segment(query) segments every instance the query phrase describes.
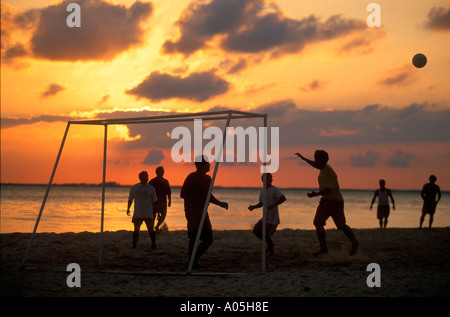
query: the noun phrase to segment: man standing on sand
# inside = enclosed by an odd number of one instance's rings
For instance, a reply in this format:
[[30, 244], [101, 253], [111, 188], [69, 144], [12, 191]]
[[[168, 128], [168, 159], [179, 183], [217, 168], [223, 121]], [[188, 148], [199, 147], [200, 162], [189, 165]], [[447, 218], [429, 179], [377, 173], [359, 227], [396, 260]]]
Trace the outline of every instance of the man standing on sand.
[[[272, 175], [268, 172], [266, 175], [266, 184], [267, 205], [266, 226], [266, 235], [267, 251], [270, 255], [274, 255], [274, 244], [271, 238], [275, 232], [280, 221], [278, 206], [287, 200], [278, 187], [272, 185], [273, 179]], [[262, 239], [263, 219], [261, 219], [254, 225], [253, 233], [260, 239]], [[263, 206], [263, 189], [261, 191], [259, 199], [259, 204], [251, 205], [247, 208], [251, 211], [255, 209]], [[261, 178], [264, 183], [264, 173]]]
[[381, 179], [379, 182], [380, 188], [375, 191], [372, 201], [371, 200], [370, 210], [372, 210], [372, 207], [377, 197], [378, 199], [377, 218], [379, 221], [380, 228], [383, 228], [383, 218], [384, 220], [384, 229], [387, 225], [388, 219], [390, 213], [389, 198], [391, 199], [392, 205], [393, 210], [395, 210], [395, 204], [393, 196], [390, 190], [385, 187], [385, 180]]
[[[189, 243], [189, 262], [191, 258], [200, 224], [204, 208], [207, 198], [211, 181], [211, 177], [206, 174], [210, 169], [210, 164], [203, 156], [201, 161], [195, 161], [196, 171], [189, 174], [186, 178], [181, 189], [180, 195], [184, 200], [185, 215], [187, 220], [187, 224]], [[202, 254], [206, 252], [213, 242], [212, 226], [209, 217], [208, 213], [206, 213], [203, 226], [201, 229], [200, 243], [198, 246], [193, 265], [194, 268], [199, 268], [198, 260]], [[228, 203], [219, 201], [211, 193], [210, 202], [223, 208], [228, 209]]]
[[299, 157], [313, 167], [319, 169], [320, 171], [318, 178], [319, 184], [319, 192], [314, 191], [307, 194], [310, 197], [322, 196], [314, 218], [314, 224], [320, 245], [320, 250], [312, 254], [316, 256], [324, 253], [328, 253], [325, 230], [326, 220], [331, 216], [336, 226], [340, 230], [342, 230], [351, 242], [351, 246], [350, 255], [354, 255], [357, 251], [359, 244], [355, 237], [351, 228], [346, 223], [344, 211], [344, 201], [341, 193], [339, 187], [337, 176], [331, 166], [327, 164], [329, 159], [328, 153], [322, 150], [316, 150], [314, 156], [315, 160], [313, 161], [309, 160], [298, 153], [294, 154]]
[[[429, 214], [429, 228], [431, 229], [432, 224], [436, 207], [438, 203], [441, 198], [441, 194], [440, 187], [437, 185], [435, 183], [437, 179], [435, 175], [431, 175], [429, 178], [429, 182], [424, 185], [421, 192], [421, 196], [423, 200], [423, 204], [422, 213], [420, 220], [420, 229], [421, 229], [426, 214]], [[436, 198], [437, 195], [437, 200]]]
[[171, 207], [171, 189], [168, 181], [164, 177], [163, 179], [164, 173], [164, 167], [160, 166], [156, 168], [156, 174], [157, 176], [149, 181], [149, 184], [155, 188], [157, 196], [157, 202], [156, 207], [157, 207], [154, 211], [154, 219], [157, 219], [158, 221], [154, 229], [158, 232], [166, 217], [167, 213], [167, 207]]
[[134, 226], [134, 231], [132, 236], [133, 248], [136, 248], [137, 240], [138, 242], [140, 228], [143, 222], [145, 222], [152, 242], [151, 249], [156, 248], [156, 242], [155, 233], [153, 229], [154, 223], [153, 215], [154, 205], [157, 200], [156, 192], [154, 187], [148, 183], [149, 178], [147, 171], [142, 171], [139, 175], [140, 183], [134, 184], [130, 190], [126, 215], [130, 216], [130, 208], [134, 199], [134, 211], [132, 219]]

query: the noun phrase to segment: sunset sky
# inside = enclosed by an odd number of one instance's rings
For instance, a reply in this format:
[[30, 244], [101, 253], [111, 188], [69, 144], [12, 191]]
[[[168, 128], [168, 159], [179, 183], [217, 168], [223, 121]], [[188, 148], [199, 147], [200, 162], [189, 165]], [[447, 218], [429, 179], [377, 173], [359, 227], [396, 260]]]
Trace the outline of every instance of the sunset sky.
[[[325, 149], [330, 155], [330, 165], [336, 170], [342, 188], [375, 189], [381, 177], [391, 189], [420, 189], [433, 173], [442, 190], [450, 190], [450, 2], [439, 0], [364, 1], [360, 0], [210, 0], [206, 1], [174, 0], [80, 0], [76, 1], [34, 0], [1, 0], [1, 183], [48, 183], [68, 120], [131, 117], [230, 109], [267, 113], [269, 125], [280, 129], [280, 167], [274, 175], [274, 184], [280, 187], [316, 187], [318, 172], [294, 157], [296, 151], [312, 159], [315, 149]], [[170, 152], [176, 141], [170, 138], [171, 130], [181, 124], [159, 124], [155, 125], [120, 125], [108, 127], [107, 181], [128, 185], [138, 182], [138, 172], [147, 169], [152, 177], [156, 166], [163, 165], [171, 185], [181, 185], [187, 173], [194, 170], [193, 164], [173, 162]], [[71, 125], [54, 183], [98, 183], [102, 182], [103, 127]], [[259, 163], [221, 164], [215, 184], [221, 186], [260, 186]], [[68, 27], [66, 20], [70, 13], [66, 9], [70, 2], [79, 3], [81, 10], [81, 27]], [[367, 5], [373, 1], [380, 5], [381, 27], [369, 27]], [[410, 61], [416, 53], [426, 54], [428, 62], [424, 68], [415, 68]], [[261, 125], [261, 120], [233, 121], [231, 126]], [[222, 128], [226, 122], [204, 122]]]

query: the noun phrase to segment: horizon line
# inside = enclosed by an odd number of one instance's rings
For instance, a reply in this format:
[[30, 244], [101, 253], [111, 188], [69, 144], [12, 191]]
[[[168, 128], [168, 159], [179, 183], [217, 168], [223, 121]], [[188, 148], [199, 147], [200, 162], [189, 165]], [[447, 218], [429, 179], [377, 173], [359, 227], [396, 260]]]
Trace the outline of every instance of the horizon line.
[[[102, 187], [103, 183], [86, 183], [82, 182], [80, 183], [55, 183], [50, 186], [67, 186], [90, 187]], [[1, 182], [0, 186], [47, 186], [50, 184], [40, 183], [13, 183], [9, 182], [7, 183]], [[232, 189], [259, 189], [262, 187], [242, 186], [222, 186], [218, 185], [213, 188]], [[105, 187], [130, 187], [134, 184], [121, 184], [113, 181], [105, 183]], [[285, 187], [274, 185], [279, 188], [289, 190], [311, 190], [318, 189], [315, 187]], [[373, 191], [377, 189], [357, 188], [340, 188], [341, 190], [350, 191]], [[388, 189], [399, 191], [416, 191], [420, 192], [422, 189], [397, 189], [392, 187]], [[172, 188], [181, 188], [183, 185], [171, 185]], [[441, 192], [450, 192], [450, 191], [446, 190], [441, 190]]]

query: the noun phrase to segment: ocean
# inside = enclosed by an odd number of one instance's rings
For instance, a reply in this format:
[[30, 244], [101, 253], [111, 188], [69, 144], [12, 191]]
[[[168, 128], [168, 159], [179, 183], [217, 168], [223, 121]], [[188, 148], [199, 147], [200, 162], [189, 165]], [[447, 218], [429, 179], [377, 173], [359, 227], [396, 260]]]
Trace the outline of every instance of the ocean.
[[[93, 185], [52, 185], [39, 225], [37, 232], [100, 232], [102, 187]], [[0, 233], [20, 232], [29, 233], [33, 231], [47, 186], [43, 185], [29, 185], [1, 184]], [[214, 230], [249, 230], [262, 216], [262, 208], [250, 212], [247, 207], [258, 202], [260, 188], [222, 188], [214, 188], [213, 194], [219, 199], [229, 203], [229, 211], [211, 204], [208, 210]], [[310, 189], [281, 189], [288, 200], [279, 207], [281, 223], [278, 229], [314, 229], [312, 223], [319, 198], [308, 198], [306, 194]], [[373, 190], [342, 190], [345, 202], [345, 212], [348, 226], [356, 229], [379, 228], [376, 217], [376, 201], [372, 210], [368, 210], [373, 196]], [[104, 231], [132, 230], [131, 217], [126, 215], [126, 210], [130, 186], [106, 186], [104, 225]], [[421, 214], [422, 202], [419, 191], [404, 191], [391, 189], [395, 200], [396, 210], [391, 210], [387, 227], [406, 228], [414, 228], [419, 226], [419, 219]], [[172, 187], [172, 205], [168, 210], [166, 221], [169, 230], [186, 230], [186, 223], [182, 200], [179, 195], [180, 187]], [[443, 192], [434, 218], [433, 227], [450, 227], [450, 192]], [[326, 229], [336, 228], [333, 221], [329, 218]], [[428, 226], [428, 215], [425, 219], [424, 226]], [[145, 225], [140, 229], [145, 231]]]

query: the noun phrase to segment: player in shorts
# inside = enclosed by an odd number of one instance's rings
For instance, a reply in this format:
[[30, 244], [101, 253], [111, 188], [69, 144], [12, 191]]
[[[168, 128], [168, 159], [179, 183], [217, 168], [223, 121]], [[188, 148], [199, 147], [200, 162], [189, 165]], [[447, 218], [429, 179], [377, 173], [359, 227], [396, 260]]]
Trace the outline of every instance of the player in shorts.
[[377, 218], [379, 221], [380, 228], [386, 228], [390, 211], [389, 198], [391, 199], [392, 205], [393, 210], [395, 210], [395, 204], [393, 196], [391, 190], [385, 187], [385, 180], [381, 179], [379, 182], [380, 188], [375, 191], [372, 201], [371, 200], [370, 210], [372, 210], [372, 207], [377, 197], [378, 197]]
[[421, 192], [421, 196], [423, 200], [422, 214], [420, 220], [420, 229], [421, 229], [426, 214], [430, 215], [429, 216], [429, 228], [431, 229], [432, 224], [437, 205], [441, 197], [440, 187], [437, 185], [435, 183], [437, 179], [433, 174], [429, 178], [429, 182], [424, 185]]
[[164, 178], [164, 167], [160, 166], [156, 168], [156, 177], [150, 180], [149, 183], [151, 185], [155, 188], [157, 196], [157, 203], [154, 210], [154, 220], [158, 220], [155, 226], [155, 230], [157, 233], [160, 229], [160, 226], [164, 223], [167, 213], [167, 207], [171, 207], [171, 188], [168, 180]]
[[[181, 188], [180, 197], [184, 199], [185, 216], [187, 221], [187, 227], [189, 243], [189, 260], [190, 262], [193, 251], [198, 231], [200, 228], [200, 224], [210, 185], [212, 179], [207, 173], [210, 169], [210, 164], [204, 156], [202, 158], [195, 161], [196, 170], [187, 176]], [[201, 229], [200, 244], [198, 245], [193, 264], [194, 269], [200, 267], [198, 261], [201, 255], [206, 252], [213, 242], [212, 226], [209, 217], [208, 212], [206, 212], [204, 223]], [[211, 194], [209, 202], [228, 210], [228, 203], [220, 201]]]
[[143, 222], [145, 222], [152, 242], [151, 249], [156, 248], [156, 242], [155, 233], [153, 229], [154, 223], [154, 214], [153, 216], [154, 205], [157, 200], [156, 191], [154, 187], [148, 183], [149, 178], [147, 172], [145, 170], [139, 174], [140, 183], [134, 184], [130, 190], [128, 202], [127, 213], [128, 217], [130, 214], [130, 208], [134, 200], [134, 211], [132, 221], [134, 225], [134, 229], [132, 237], [133, 248], [136, 248], [137, 243], [139, 236], [140, 228]]
[[298, 153], [294, 154], [299, 157], [313, 167], [319, 169], [320, 171], [318, 179], [319, 183], [319, 191], [317, 192], [313, 191], [307, 194], [310, 198], [318, 196], [322, 196], [316, 211], [315, 217], [313, 223], [316, 229], [316, 233], [319, 241], [320, 247], [319, 251], [313, 253], [313, 255], [317, 256], [321, 254], [328, 253], [325, 230], [326, 220], [330, 217], [332, 218], [337, 228], [345, 233], [345, 235], [351, 240], [351, 246], [350, 255], [354, 255], [357, 251], [359, 244], [355, 237], [351, 228], [346, 223], [344, 211], [344, 202], [343, 197], [340, 191], [337, 176], [331, 166], [327, 164], [329, 159], [328, 153], [322, 150], [316, 150], [314, 156], [315, 160], [314, 161], [307, 159]]
[[[266, 175], [266, 187], [267, 203], [266, 226], [266, 235], [267, 251], [270, 255], [274, 255], [274, 244], [271, 237], [275, 232], [277, 228], [280, 221], [278, 206], [287, 200], [278, 187], [272, 185], [273, 179], [272, 175], [268, 172]], [[253, 233], [260, 239], [262, 239], [263, 219], [260, 219], [255, 225], [253, 229]], [[251, 205], [247, 208], [251, 211], [255, 209], [263, 206], [263, 189], [261, 191], [259, 199], [259, 204]], [[264, 182], [264, 173], [261, 178]]]

